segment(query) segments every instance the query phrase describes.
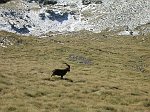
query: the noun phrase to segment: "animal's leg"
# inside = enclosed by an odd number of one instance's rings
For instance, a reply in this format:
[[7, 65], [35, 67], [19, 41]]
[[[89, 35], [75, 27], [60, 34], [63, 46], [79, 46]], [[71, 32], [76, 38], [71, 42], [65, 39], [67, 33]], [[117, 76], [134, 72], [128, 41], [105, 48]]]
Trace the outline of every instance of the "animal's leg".
[[63, 79], [63, 75], [61, 75], [61, 79]]
[[52, 74], [51, 77], [55, 75], [53, 74]]

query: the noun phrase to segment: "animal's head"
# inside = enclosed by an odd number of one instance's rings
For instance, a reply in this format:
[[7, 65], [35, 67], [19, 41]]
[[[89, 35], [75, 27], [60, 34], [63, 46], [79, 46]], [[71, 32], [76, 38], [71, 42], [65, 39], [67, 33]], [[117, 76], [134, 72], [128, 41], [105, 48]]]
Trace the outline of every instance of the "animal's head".
[[70, 72], [70, 68], [69, 67], [68, 72]]
[[70, 65], [66, 63], [63, 63], [67, 65], [67, 68], [66, 68], [69, 73], [70, 71]]

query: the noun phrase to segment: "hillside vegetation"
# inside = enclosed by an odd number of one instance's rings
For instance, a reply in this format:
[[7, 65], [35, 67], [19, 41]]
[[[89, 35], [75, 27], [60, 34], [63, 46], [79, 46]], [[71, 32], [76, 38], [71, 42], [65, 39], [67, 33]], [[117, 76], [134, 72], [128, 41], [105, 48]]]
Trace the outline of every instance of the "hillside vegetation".
[[[98, 34], [82, 32], [66, 35], [59, 35], [46, 38], [25, 37], [5, 32], [0, 32], [1, 46], [5, 37], [13, 43], [0, 47], [0, 108], [1, 112], [73, 112], [149, 112], [150, 108], [150, 35], [144, 36], [116, 36], [111, 33], [102, 33]], [[71, 65], [71, 71], [66, 75], [64, 80], [61, 80], [59, 76], [51, 77], [51, 71], [56, 68], [65, 68], [64, 61]]]

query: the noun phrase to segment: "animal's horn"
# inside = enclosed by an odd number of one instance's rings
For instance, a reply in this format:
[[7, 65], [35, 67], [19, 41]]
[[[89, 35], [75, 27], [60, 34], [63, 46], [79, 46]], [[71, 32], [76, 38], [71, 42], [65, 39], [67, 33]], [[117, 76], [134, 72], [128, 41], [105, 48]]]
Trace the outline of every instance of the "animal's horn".
[[70, 69], [70, 65], [66, 63], [63, 64], [66, 64]]

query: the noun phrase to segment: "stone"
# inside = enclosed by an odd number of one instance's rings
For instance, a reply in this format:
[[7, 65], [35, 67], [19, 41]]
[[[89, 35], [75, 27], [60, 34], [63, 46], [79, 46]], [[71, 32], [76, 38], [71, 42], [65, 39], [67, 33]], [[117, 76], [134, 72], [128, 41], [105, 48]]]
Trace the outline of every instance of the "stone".
[[46, 0], [44, 3], [44, 5], [49, 5], [49, 4], [53, 5], [57, 4], [57, 1], [55, 0]]
[[82, 4], [85, 5], [91, 4], [91, 0], [82, 0]]
[[98, 4], [102, 4], [103, 3], [102, 0], [82, 0], [82, 4], [85, 5], [92, 4], [90, 3]]

